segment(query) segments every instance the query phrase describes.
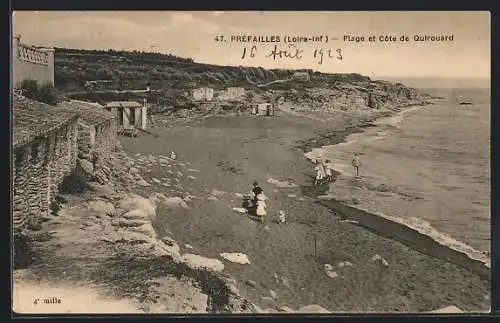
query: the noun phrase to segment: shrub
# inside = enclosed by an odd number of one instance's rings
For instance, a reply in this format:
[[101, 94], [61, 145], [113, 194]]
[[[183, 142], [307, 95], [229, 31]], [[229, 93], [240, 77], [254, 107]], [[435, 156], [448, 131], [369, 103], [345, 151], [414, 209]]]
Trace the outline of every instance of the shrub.
[[25, 97], [51, 105], [56, 105], [60, 101], [57, 92], [54, 87], [50, 84], [45, 84], [39, 87], [37, 81], [29, 79], [21, 81], [21, 89]]

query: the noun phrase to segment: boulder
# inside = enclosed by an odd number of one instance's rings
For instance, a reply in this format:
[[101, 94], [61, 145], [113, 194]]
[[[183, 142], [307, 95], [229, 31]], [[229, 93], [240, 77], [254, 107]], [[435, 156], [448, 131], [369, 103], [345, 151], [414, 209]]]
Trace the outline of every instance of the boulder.
[[248, 279], [250, 280], [246, 280], [245, 283], [247, 285], [252, 287], [256, 287], [257, 283], [255, 281]]
[[94, 212], [104, 215], [113, 216], [116, 214], [116, 210], [113, 204], [112, 203], [100, 200], [94, 200], [96, 201], [92, 201], [88, 202], [88, 209]]
[[389, 265], [387, 261], [379, 255], [377, 254], [373, 256], [372, 259], [373, 262], [378, 263], [386, 267], [390, 266]]
[[229, 261], [234, 263], [245, 264], [251, 264], [249, 259], [247, 255], [243, 253], [221, 253], [220, 256], [221, 257]]
[[142, 224], [142, 225], [131, 228], [132, 231], [140, 233], [145, 235], [149, 237], [154, 239], [157, 236], [155, 231], [151, 224], [152, 223], [146, 222]]
[[121, 227], [138, 227], [148, 223], [147, 222], [139, 220], [130, 220], [121, 218], [119, 219], [118, 220], [118, 225]]
[[186, 202], [180, 197], [169, 197], [171, 198], [166, 198], [162, 203], [165, 207], [170, 208], [185, 208], [185, 209], [189, 208]]
[[77, 160], [77, 164], [80, 168], [83, 171], [88, 174], [93, 174], [94, 170], [93, 164], [87, 160], [78, 158]]
[[199, 255], [193, 254], [184, 254], [181, 258], [183, 262], [185, 262], [190, 268], [197, 269], [208, 269], [212, 270], [216, 272], [220, 272], [224, 269], [224, 265], [220, 260], [211, 258], [207, 258]]
[[130, 211], [133, 210], [140, 210], [144, 212], [148, 217], [156, 217], [156, 209], [154, 204], [148, 199], [136, 194], [130, 194], [122, 199], [119, 204], [121, 209]]
[[450, 313], [464, 313], [462, 312], [464, 311], [457, 307], [452, 305], [453, 306], [448, 306], [443, 308], [431, 311], [431, 313], [443, 313], [441, 314]]
[[309, 305], [301, 307], [298, 311], [300, 313], [332, 313], [319, 305], [315, 304], [313, 305]]

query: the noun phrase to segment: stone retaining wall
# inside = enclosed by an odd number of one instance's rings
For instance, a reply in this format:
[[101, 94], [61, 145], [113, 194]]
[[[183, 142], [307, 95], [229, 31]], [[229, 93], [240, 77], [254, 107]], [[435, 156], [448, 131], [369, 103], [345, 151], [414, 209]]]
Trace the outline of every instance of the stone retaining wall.
[[59, 128], [36, 138], [28, 143], [14, 148], [13, 173], [13, 225], [15, 233], [22, 230], [31, 219], [35, 219], [48, 213], [57, 194], [58, 188], [65, 176], [69, 175], [76, 165], [78, 129], [77, 119], [73, 118]]
[[90, 160], [90, 152], [96, 152], [100, 161], [107, 160], [114, 151], [117, 143], [116, 132], [116, 124], [114, 119], [108, 119], [97, 125], [87, 125], [77, 118], [73, 118], [57, 129], [39, 136], [25, 144], [14, 147], [13, 174], [13, 223], [15, 233], [22, 231], [27, 226], [29, 222], [49, 213], [58, 193], [60, 185], [66, 176], [70, 175], [72, 171], [76, 169], [77, 158], [85, 155], [84, 159]]

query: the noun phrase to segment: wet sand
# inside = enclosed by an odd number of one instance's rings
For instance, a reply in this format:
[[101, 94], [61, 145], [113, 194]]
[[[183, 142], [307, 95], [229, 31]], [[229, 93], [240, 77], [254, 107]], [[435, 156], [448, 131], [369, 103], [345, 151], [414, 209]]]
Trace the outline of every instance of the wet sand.
[[[274, 118], [242, 116], [212, 118], [195, 124], [150, 129], [157, 137], [144, 134], [136, 138], [122, 138], [123, 147], [131, 157], [136, 154], [169, 155], [172, 150], [178, 154], [177, 163], [185, 163], [185, 170], [176, 176], [179, 182], [176, 188], [156, 185], [151, 178], [174, 177], [159, 166], [141, 175], [153, 186], [143, 188], [144, 193], [161, 192], [168, 196], [184, 194], [188, 192], [196, 198], [188, 202], [190, 209], [158, 209], [156, 229], [160, 236], [166, 232], [180, 243], [190, 244], [183, 251], [216, 258], [223, 252], [241, 252], [247, 254], [252, 264], [244, 265], [225, 262], [224, 272], [235, 278], [242, 295], [261, 307], [276, 311], [280, 306], [298, 307], [311, 304], [318, 304], [333, 312], [394, 312], [414, 312], [429, 311], [451, 305], [467, 311], [483, 311], [489, 308], [489, 281], [464, 268], [416, 251], [402, 244], [345, 221], [308, 194], [313, 175], [312, 166], [304, 157], [297, 145], [303, 146], [341, 142], [351, 131], [360, 131], [354, 127], [330, 136], [318, 136], [318, 132], [346, 129], [346, 120], [320, 122], [312, 119], [288, 116]], [[268, 217], [263, 225], [231, 209], [241, 207], [242, 199], [233, 193], [248, 193], [254, 180], [259, 182], [269, 198]], [[267, 182], [269, 178], [296, 183], [296, 188], [280, 188]], [[287, 216], [287, 224], [274, 223], [278, 210], [284, 210]], [[324, 264], [331, 264], [338, 277], [329, 278], [323, 270]], [[377, 254], [387, 261], [388, 267], [371, 260]], [[338, 267], [341, 261], [349, 261], [353, 266]], [[215, 189], [226, 193], [217, 193], [215, 199], [210, 192]], [[270, 297], [270, 290], [276, 291], [276, 298]], [[321, 139], [311, 141], [306, 139], [314, 137]]]

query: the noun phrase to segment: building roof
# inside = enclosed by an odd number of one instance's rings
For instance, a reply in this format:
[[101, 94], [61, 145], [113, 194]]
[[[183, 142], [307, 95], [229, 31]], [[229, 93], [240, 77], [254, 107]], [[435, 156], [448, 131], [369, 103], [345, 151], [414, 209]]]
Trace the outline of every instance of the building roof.
[[43, 136], [59, 128], [80, 116], [77, 111], [63, 107], [59, 107], [49, 105], [39, 102], [17, 95], [13, 95], [12, 108], [12, 139], [14, 147], [22, 145], [31, 141], [37, 137]]
[[114, 114], [105, 110], [103, 106], [97, 103], [75, 100], [70, 100], [72, 101], [67, 101], [61, 104], [63, 106], [74, 110], [80, 113], [80, 118], [84, 123], [96, 126], [115, 118]]
[[142, 106], [143, 105], [135, 101], [113, 101], [106, 104], [105, 108], [106, 107], [119, 107], [136, 108], [141, 108]]

